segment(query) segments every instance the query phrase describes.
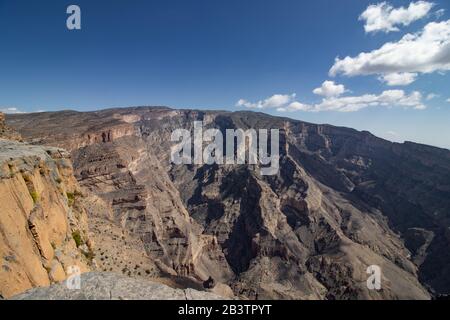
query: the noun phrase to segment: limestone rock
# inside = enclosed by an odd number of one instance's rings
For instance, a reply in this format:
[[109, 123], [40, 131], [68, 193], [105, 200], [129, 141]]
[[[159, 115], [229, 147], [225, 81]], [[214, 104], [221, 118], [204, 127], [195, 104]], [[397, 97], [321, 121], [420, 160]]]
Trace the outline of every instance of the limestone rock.
[[74, 236], [75, 232], [81, 242], [88, 239], [86, 221], [87, 217], [83, 207], [79, 205], [78, 193], [80, 188], [73, 175], [69, 155], [66, 151], [56, 148], [35, 146], [15, 141], [0, 139], [0, 293], [6, 298], [35, 286], [47, 286], [51, 283], [65, 279], [67, 269], [72, 266], [77, 266], [81, 272], [89, 270], [90, 260], [78, 250]]
[[203, 292], [191, 289], [174, 289], [165, 285], [149, 281], [143, 281], [112, 273], [95, 272], [81, 274], [80, 289], [68, 289], [65, 282], [55, 284], [49, 287], [32, 289], [22, 294], [13, 297], [14, 300], [220, 300], [224, 298], [209, 292]]
[[23, 139], [21, 137], [17, 132], [10, 128], [6, 125], [5, 115], [1, 112], [0, 113], [0, 139], [4, 139], [15, 140], [19, 141]]

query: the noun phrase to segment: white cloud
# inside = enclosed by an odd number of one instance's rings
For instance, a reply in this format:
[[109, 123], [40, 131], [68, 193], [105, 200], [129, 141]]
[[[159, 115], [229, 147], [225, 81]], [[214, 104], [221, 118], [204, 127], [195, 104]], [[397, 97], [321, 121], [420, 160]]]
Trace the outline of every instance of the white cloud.
[[26, 113], [21, 111], [18, 108], [14, 107], [0, 107], [0, 112], [7, 114], [13, 114]]
[[450, 103], [450, 98], [446, 100], [446, 101]]
[[[422, 101], [422, 93], [415, 91], [408, 95], [402, 90], [387, 90], [378, 95], [372, 94], [367, 94], [359, 96], [331, 97], [324, 98], [320, 103], [314, 104], [306, 104], [296, 101], [291, 101], [283, 105], [279, 105], [275, 107], [265, 107], [275, 109], [280, 112], [306, 111], [311, 112], [329, 111], [346, 112], [354, 112], [369, 107], [394, 107], [394, 106], [421, 110], [426, 108]], [[252, 107], [256, 105], [262, 105], [261, 101], [256, 103], [251, 103], [244, 100], [239, 101], [245, 101], [246, 104], [241, 104], [238, 102], [237, 106], [247, 106]]]
[[311, 106], [306, 104], [301, 103], [297, 101], [295, 101], [285, 106], [277, 108], [277, 111], [282, 112], [304, 111], [311, 111]]
[[438, 18], [442, 17], [445, 13], [445, 9], [440, 9], [436, 11], [435, 14], [436, 18]]
[[350, 96], [324, 99], [321, 103], [314, 105], [314, 106], [312, 111], [329, 111], [352, 112], [360, 110], [364, 108], [380, 106], [387, 107], [397, 106], [402, 107], [420, 110], [427, 108], [422, 102], [422, 96], [420, 92], [415, 91], [408, 95], [402, 90], [388, 90], [383, 92], [379, 95], [369, 94], [358, 96]]
[[421, 32], [414, 34], [406, 34], [399, 42], [388, 42], [378, 49], [367, 53], [364, 52], [355, 57], [348, 56], [343, 59], [337, 58], [329, 73], [332, 77], [341, 74], [348, 76], [369, 75], [381, 75], [384, 79], [390, 75], [395, 74], [410, 74], [411, 80], [414, 73], [423, 73], [442, 72], [450, 70], [450, 20], [446, 21], [428, 23]]
[[426, 100], [429, 101], [439, 97], [440, 95], [433, 93], [431, 93], [427, 95]]
[[430, 11], [434, 5], [433, 3], [425, 1], [411, 2], [408, 7], [395, 8], [388, 3], [384, 2], [377, 4], [371, 5], [363, 12], [359, 18], [359, 20], [365, 21], [364, 29], [366, 33], [382, 31], [387, 33], [399, 30], [398, 25], [407, 26], [417, 20], [424, 18]]
[[380, 135], [381, 137], [390, 141], [397, 142], [404, 142], [404, 140], [398, 132], [393, 130], [392, 130], [385, 132], [386, 133]]
[[321, 87], [314, 89], [313, 92], [314, 94], [323, 96], [328, 97], [336, 97], [341, 95], [346, 92], [345, 86], [340, 84], [335, 84], [335, 82], [333, 81], [324, 81], [321, 86]]
[[412, 83], [416, 80], [417, 76], [417, 73], [410, 73], [404, 72], [406, 73], [392, 73], [380, 76], [379, 80], [385, 83], [389, 86], [404, 86], [408, 85]]
[[264, 100], [259, 101], [255, 103], [248, 102], [247, 100], [241, 99], [236, 103], [237, 108], [238, 107], [255, 108], [259, 109], [270, 108], [280, 108], [285, 106], [291, 102], [294, 101], [296, 94], [288, 95], [276, 94]]
[[396, 137], [398, 137], [398, 133], [394, 131], [387, 131], [386, 133], [391, 136]]

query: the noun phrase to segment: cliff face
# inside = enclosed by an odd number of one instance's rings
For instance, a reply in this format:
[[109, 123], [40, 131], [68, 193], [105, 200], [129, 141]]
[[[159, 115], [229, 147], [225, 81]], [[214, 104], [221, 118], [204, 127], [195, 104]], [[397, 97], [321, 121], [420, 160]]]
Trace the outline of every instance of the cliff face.
[[35, 146], [9, 140], [0, 139], [0, 257], [1, 261], [0, 276], [0, 294], [6, 298], [35, 286], [45, 286], [65, 279], [68, 268], [77, 266], [81, 272], [89, 270], [91, 246], [87, 232], [87, 214], [80, 204], [81, 190], [73, 174], [68, 152], [58, 148]]
[[14, 140], [20, 141], [22, 139], [20, 135], [18, 133], [7, 126], [5, 120], [5, 113], [4, 115], [1, 111], [0, 113], [0, 138]]
[[[450, 255], [445, 254], [450, 243], [448, 217], [450, 210], [450, 151], [411, 143], [395, 144], [375, 137], [369, 133], [323, 125], [317, 125], [254, 113], [206, 112], [160, 108], [128, 108], [85, 113], [65, 112], [10, 116], [7, 121], [28, 140], [69, 148], [73, 158], [75, 174], [86, 196], [84, 200], [96, 232], [99, 254], [105, 258], [99, 262], [103, 270], [179, 281], [179, 276], [198, 284], [209, 276], [232, 287], [235, 294], [251, 298], [341, 299], [365, 298], [370, 299], [426, 299], [430, 297], [425, 285], [441, 293], [449, 292]], [[207, 128], [232, 129], [280, 129], [280, 172], [274, 176], [261, 176], [252, 166], [172, 165], [169, 160], [170, 136], [173, 130], [183, 128], [190, 130], [195, 120], [202, 120]], [[382, 291], [373, 291], [366, 288], [366, 268], [376, 264], [382, 268]], [[122, 255], [124, 245], [131, 253], [114, 260], [111, 256]]]

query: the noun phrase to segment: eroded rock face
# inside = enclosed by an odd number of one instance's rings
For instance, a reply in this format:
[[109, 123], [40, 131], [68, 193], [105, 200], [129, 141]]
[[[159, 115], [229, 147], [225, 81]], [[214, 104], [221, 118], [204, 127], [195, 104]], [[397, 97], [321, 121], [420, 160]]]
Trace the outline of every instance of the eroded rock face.
[[21, 134], [19, 134], [7, 126], [5, 120], [5, 113], [4, 115], [1, 111], [0, 113], [0, 138], [4, 139], [15, 140], [19, 141], [22, 139], [20, 135]]
[[[128, 108], [85, 113], [68, 112], [10, 116], [7, 121], [27, 139], [60, 146], [69, 146], [73, 159], [76, 176], [85, 193], [96, 198], [88, 213], [101, 221], [113, 224], [141, 242], [150, 263], [160, 270], [149, 276], [166, 277], [184, 277], [199, 285], [211, 276], [218, 284], [228, 284], [236, 294], [249, 298], [318, 299], [429, 299], [425, 285], [443, 294], [450, 290], [449, 278], [450, 256], [445, 253], [450, 243], [448, 217], [450, 210], [450, 151], [411, 143], [396, 144], [374, 137], [370, 133], [324, 125], [317, 125], [249, 112], [207, 112], [161, 108]], [[251, 166], [174, 166], [169, 162], [170, 136], [173, 130], [182, 128], [190, 130], [195, 120], [203, 120], [206, 127], [224, 129], [280, 129], [280, 172], [274, 176], [262, 176]], [[367, 268], [372, 264], [382, 268], [382, 291], [371, 291], [366, 288]], [[88, 137], [124, 127], [127, 134], [116, 134], [107, 139], [92, 139]], [[97, 213], [100, 201], [103, 214]]]
[[[81, 193], [78, 183], [73, 175], [72, 166], [67, 152], [59, 148], [34, 146], [14, 141], [0, 139], [0, 294], [6, 298], [35, 286], [45, 286], [66, 279], [68, 267], [76, 267], [81, 272], [87, 271], [91, 262], [89, 255], [91, 247], [87, 231], [87, 215], [79, 200]], [[84, 243], [85, 251], [81, 250]]]
[[65, 282], [60, 283], [44, 288], [36, 288], [14, 297], [13, 300], [220, 300], [225, 298], [209, 292], [187, 289], [174, 289], [165, 285], [153, 282], [139, 280], [112, 273], [96, 272], [89, 272], [81, 275], [80, 284], [80, 289], [68, 289]]

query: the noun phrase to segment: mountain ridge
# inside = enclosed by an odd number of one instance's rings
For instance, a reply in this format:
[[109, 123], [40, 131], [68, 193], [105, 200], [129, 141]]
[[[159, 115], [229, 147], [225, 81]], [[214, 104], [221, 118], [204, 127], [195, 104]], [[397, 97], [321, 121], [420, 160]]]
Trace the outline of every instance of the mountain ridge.
[[194, 111], [200, 113], [204, 112], [207, 113], [241, 114], [253, 114], [268, 117], [280, 119], [288, 121], [297, 122], [313, 125], [328, 126], [330, 127], [351, 130], [361, 133], [366, 133], [384, 141], [394, 144], [404, 145], [405, 144], [412, 144], [427, 147], [445, 150], [450, 152], [449, 148], [432, 145], [426, 143], [422, 143], [410, 140], [406, 140], [403, 142], [392, 141], [378, 136], [367, 130], [362, 129], [360, 130], [342, 125], [335, 125], [328, 123], [315, 123], [307, 121], [301, 119], [297, 119], [285, 116], [279, 116], [259, 111], [244, 110], [229, 111], [222, 109], [185, 108], [178, 108], [167, 106], [131, 106], [129, 107], [110, 107], [103, 109], [81, 111], [73, 109], [68, 109], [53, 111], [46, 111], [29, 113], [13, 114], [6, 114], [5, 117], [13, 119], [20, 116], [33, 114], [37, 115], [61, 113], [75, 113], [79, 114], [90, 113], [98, 113], [125, 110], [134, 110], [145, 109], [183, 111]]

